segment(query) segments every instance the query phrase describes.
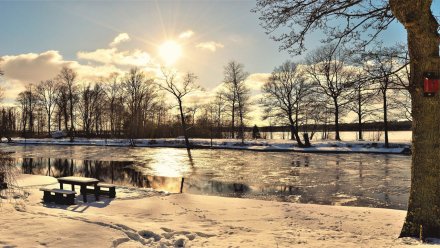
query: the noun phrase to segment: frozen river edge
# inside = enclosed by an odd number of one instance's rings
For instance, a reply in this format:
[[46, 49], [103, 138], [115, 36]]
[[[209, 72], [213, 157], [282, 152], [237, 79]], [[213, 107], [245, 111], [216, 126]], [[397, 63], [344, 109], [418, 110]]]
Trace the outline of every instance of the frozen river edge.
[[[244, 150], [266, 152], [292, 152], [315, 153], [364, 153], [387, 154], [410, 154], [411, 146], [409, 142], [390, 143], [390, 147], [386, 148], [383, 142], [361, 141], [321, 141], [313, 142], [311, 147], [306, 148], [298, 147], [294, 141], [288, 140], [245, 140], [244, 143], [237, 139], [204, 139], [190, 139], [193, 148], [200, 149], [225, 149]], [[132, 147], [160, 147], [185, 148], [184, 140], [179, 138], [171, 139], [93, 139], [77, 138], [72, 142], [68, 139], [30, 139], [16, 138], [9, 144], [26, 145], [78, 145], [101, 146]]]

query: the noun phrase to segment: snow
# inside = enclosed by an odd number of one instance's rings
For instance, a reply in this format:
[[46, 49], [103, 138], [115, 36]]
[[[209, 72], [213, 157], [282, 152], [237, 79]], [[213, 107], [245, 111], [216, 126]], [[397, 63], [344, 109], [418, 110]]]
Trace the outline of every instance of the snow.
[[42, 193], [37, 189], [42, 185], [52, 184], [57, 186], [55, 179], [50, 177], [25, 175], [17, 179], [19, 186], [24, 186], [25, 193], [21, 198], [3, 201], [0, 211], [0, 244], [4, 247], [120, 247], [178, 247], [182, 245], [186, 247], [406, 247], [433, 247], [410, 238], [398, 239], [398, 235], [405, 216], [405, 211], [398, 210], [288, 203], [184, 194], [169, 194], [150, 190], [140, 193], [134, 188], [117, 188], [117, 199], [111, 200], [105, 198], [98, 202], [82, 203], [78, 196], [77, 205], [67, 206], [41, 203]]
[[[312, 147], [306, 148], [298, 147], [294, 141], [288, 140], [245, 140], [243, 145], [239, 139], [213, 139], [211, 144], [211, 139], [190, 139], [191, 144], [196, 148], [231, 149], [259, 151], [281, 151], [304, 152], [327, 153], [373, 153], [394, 154], [407, 153], [410, 149], [410, 143], [406, 142], [392, 143], [389, 148], [384, 147], [384, 142], [358, 141], [320, 141], [314, 142]], [[82, 145], [105, 146], [117, 146], [154, 147], [185, 147], [185, 143], [183, 138], [167, 139], [136, 139], [131, 141], [130, 139], [94, 139], [76, 138], [72, 143], [68, 138], [62, 139], [28, 139], [18, 138], [13, 140], [13, 143], [22, 145], [26, 144], [39, 145], [37, 144], [54, 145]]]

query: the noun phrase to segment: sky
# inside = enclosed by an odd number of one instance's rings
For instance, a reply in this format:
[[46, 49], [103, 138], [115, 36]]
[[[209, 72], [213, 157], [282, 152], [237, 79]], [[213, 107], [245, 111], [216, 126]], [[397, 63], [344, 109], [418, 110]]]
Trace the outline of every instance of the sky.
[[[301, 62], [302, 57], [293, 57], [285, 51], [278, 51], [279, 44], [269, 38], [259, 24], [258, 15], [250, 11], [255, 5], [255, 1], [247, 0], [227, 0], [141, 1], [119, 0], [71, 1], [67, 0], [31, 1], [10, 1], [0, 0], [0, 65], [5, 72], [5, 76], [0, 83], [6, 90], [5, 101], [12, 102], [16, 95], [27, 84], [49, 79], [56, 75], [63, 65], [68, 65], [77, 71], [83, 82], [106, 76], [113, 71], [121, 73], [135, 66], [153, 70], [157, 65], [170, 64], [181, 72], [192, 72], [197, 75], [199, 84], [208, 92], [213, 91], [223, 81], [223, 68], [231, 59], [242, 63], [250, 74], [249, 86], [256, 92], [272, 69], [288, 59]], [[394, 23], [384, 35], [387, 42], [403, 42], [406, 38], [405, 32], [399, 23]], [[309, 50], [321, 45], [318, 38], [306, 41]], [[434, 11], [440, 14], [440, 0], [434, 0]], [[180, 49], [181, 57], [173, 58], [176, 49]]]

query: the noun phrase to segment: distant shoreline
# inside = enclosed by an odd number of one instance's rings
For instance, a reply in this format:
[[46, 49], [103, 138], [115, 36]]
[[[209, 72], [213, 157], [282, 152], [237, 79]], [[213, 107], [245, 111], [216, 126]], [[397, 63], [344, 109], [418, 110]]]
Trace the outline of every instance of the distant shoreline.
[[[410, 155], [410, 143], [392, 143], [390, 148], [385, 148], [383, 142], [359, 141], [322, 141], [314, 142], [312, 147], [306, 148], [302, 148], [295, 145], [295, 142], [288, 140], [246, 140], [243, 146], [240, 140], [230, 139], [214, 139], [211, 146], [211, 139], [191, 139], [192, 149], [218, 149], [246, 151], [265, 152], [285, 152], [308, 153], [319, 153], [344, 154], [351, 153], [374, 154], [391, 154]], [[71, 142], [67, 139], [18, 139], [6, 144], [15, 145], [47, 145], [82, 146], [101, 146], [124, 147], [176, 148], [186, 148], [182, 139], [135, 139], [133, 144], [127, 139], [85, 139], [81, 138]]]

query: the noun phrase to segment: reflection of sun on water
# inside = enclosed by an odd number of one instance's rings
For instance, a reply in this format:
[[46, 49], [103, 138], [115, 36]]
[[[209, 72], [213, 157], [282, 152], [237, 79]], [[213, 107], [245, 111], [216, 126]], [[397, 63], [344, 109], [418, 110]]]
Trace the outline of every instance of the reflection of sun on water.
[[169, 177], [181, 177], [186, 174], [190, 172], [191, 168], [188, 162], [186, 150], [182, 149], [173, 149], [164, 149], [158, 150], [158, 152], [153, 155], [153, 163], [151, 164], [151, 168], [154, 172], [154, 175]]
[[160, 45], [159, 50], [159, 54], [162, 59], [165, 63], [167, 65], [171, 65], [177, 62], [177, 60], [181, 57], [182, 53], [182, 49], [180, 45], [176, 42], [171, 40], [169, 40]]

